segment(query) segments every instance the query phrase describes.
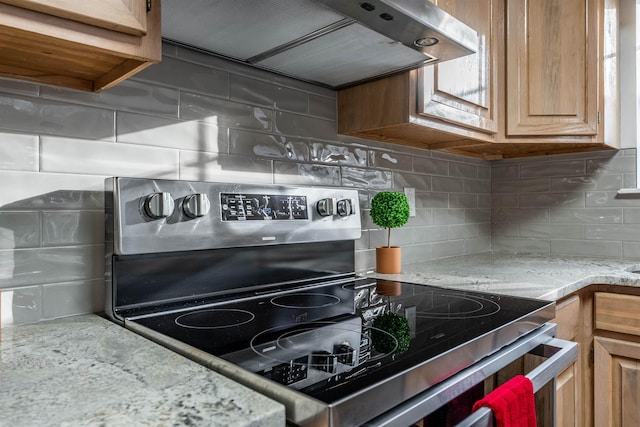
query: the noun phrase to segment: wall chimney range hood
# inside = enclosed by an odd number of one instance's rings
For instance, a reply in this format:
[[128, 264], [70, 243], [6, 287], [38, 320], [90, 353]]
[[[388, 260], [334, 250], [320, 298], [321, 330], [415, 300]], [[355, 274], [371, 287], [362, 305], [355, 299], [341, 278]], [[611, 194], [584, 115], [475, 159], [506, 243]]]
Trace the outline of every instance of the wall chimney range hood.
[[397, 72], [474, 53], [478, 44], [478, 37], [475, 31], [426, 0], [189, 0], [163, 0], [162, 32], [165, 39], [199, 49], [253, 66], [331, 88], [340, 88]]

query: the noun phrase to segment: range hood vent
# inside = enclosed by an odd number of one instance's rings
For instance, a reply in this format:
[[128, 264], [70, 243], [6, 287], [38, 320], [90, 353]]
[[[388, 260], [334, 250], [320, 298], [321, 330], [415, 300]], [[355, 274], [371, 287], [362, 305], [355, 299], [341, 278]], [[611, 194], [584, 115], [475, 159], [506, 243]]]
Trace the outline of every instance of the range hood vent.
[[162, 32], [165, 39], [197, 48], [260, 68], [331, 88], [340, 88], [401, 71], [474, 53], [478, 44], [478, 37], [475, 31], [426, 0], [265, 0], [163, 0]]

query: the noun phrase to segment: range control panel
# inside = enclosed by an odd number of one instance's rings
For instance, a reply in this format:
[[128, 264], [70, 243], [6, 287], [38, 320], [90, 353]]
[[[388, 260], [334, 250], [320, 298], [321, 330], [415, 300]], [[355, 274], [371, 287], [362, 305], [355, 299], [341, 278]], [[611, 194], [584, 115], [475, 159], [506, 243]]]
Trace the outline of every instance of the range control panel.
[[112, 218], [114, 234], [114, 253], [120, 255], [282, 244], [358, 239], [361, 235], [361, 226], [358, 190], [344, 188], [241, 184], [135, 178], [108, 178], [105, 183], [107, 220]]
[[221, 193], [220, 198], [222, 221], [229, 221], [262, 220], [305, 220], [309, 218], [307, 206], [307, 200], [306, 196], [298, 195], [287, 195], [243, 194]]

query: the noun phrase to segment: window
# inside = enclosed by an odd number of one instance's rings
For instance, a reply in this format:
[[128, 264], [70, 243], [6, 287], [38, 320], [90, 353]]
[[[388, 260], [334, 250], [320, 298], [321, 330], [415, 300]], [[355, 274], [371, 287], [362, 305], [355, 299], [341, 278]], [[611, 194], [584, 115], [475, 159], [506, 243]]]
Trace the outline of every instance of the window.
[[640, 194], [640, 68], [640, 0], [620, 0], [619, 9], [619, 70], [620, 92], [620, 136], [622, 148], [636, 148], [636, 188], [620, 189], [619, 194]]

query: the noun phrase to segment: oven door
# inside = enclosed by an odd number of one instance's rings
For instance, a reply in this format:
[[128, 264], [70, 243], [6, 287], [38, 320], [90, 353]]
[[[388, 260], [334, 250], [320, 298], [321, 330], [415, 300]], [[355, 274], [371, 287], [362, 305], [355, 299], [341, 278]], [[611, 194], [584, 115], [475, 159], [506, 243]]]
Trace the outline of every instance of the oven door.
[[[484, 381], [513, 362], [527, 355], [542, 357], [546, 360], [525, 375], [533, 382], [534, 394], [550, 383], [563, 371], [576, 361], [578, 353], [578, 343], [555, 338], [556, 324], [548, 323], [526, 335], [509, 345], [424, 392], [365, 424], [367, 426], [383, 426], [414, 425], [439, 410], [460, 402], [466, 393], [470, 393], [479, 386], [482, 387]], [[481, 426], [493, 426], [493, 417], [490, 409], [483, 407], [473, 413], [459, 423], [456, 427]], [[551, 399], [554, 403], [551, 413], [553, 419], [555, 412], [555, 399]], [[461, 408], [451, 408], [458, 413]]]

